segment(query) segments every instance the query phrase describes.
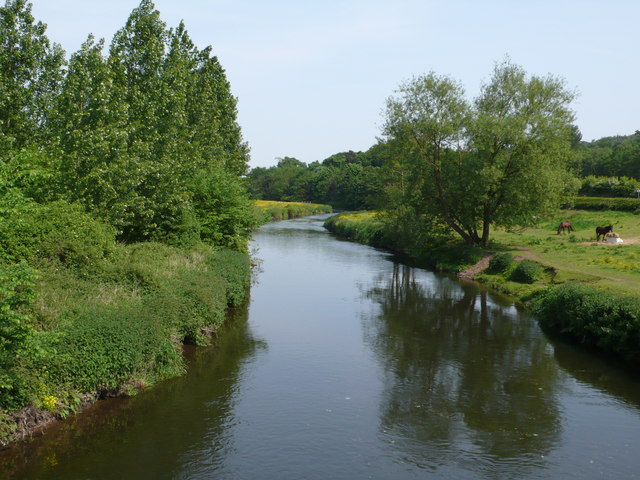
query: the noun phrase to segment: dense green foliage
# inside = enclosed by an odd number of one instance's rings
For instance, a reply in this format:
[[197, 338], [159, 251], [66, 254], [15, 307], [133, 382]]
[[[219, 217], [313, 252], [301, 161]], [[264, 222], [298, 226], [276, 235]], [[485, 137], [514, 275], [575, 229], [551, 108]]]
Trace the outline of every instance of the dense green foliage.
[[324, 226], [330, 231], [342, 237], [375, 247], [384, 248], [397, 253], [411, 261], [433, 269], [454, 272], [458, 272], [482, 259], [483, 251], [478, 247], [451, 241], [445, 235], [431, 234], [425, 243], [416, 243], [414, 237], [410, 235], [398, 235], [392, 217], [371, 212], [356, 212], [354, 213], [340, 214], [330, 217], [324, 222]]
[[381, 166], [386, 154], [385, 146], [377, 145], [365, 152], [346, 152], [333, 155], [321, 162], [314, 162], [308, 165], [294, 158], [286, 157], [280, 160], [276, 166], [268, 168], [257, 167], [248, 174], [249, 187], [252, 197], [256, 199], [281, 201], [309, 202], [330, 205], [336, 209], [355, 210], [376, 208], [381, 204], [382, 188]]
[[[633, 197], [638, 198], [638, 189], [640, 189], [640, 180], [634, 178], [622, 177], [603, 177], [590, 175], [581, 179], [582, 184], [578, 193], [583, 196], [612, 197]], [[640, 157], [637, 161], [640, 162]]]
[[[70, 269], [57, 262], [36, 262], [40, 277], [34, 281], [29, 273], [14, 267], [9, 273], [14, 280], [9, 286], [21, 295], [19, 305], [14, 295], [3, 295], [3, 302], [9, 304], [12, 322], [10, 332], [15, 351], [22, 352], [3, 364], [5, 392], [0, 398], [1, 408], [16, 408], [27, 402], [43, 406], [47, 398], [56, 400], [49, 409], [61, 414], [72, 411], [78, 398], [87, 391], [110, 396], [132, 383], [143, 386], [183, 371], [184, 367], [181, 351], [181, 342], [208, 343], [207, 333], [215, 330], [223, 323], [226, 306], [242, 303], [249, 284], [249, 260], [246, 255], [230, 250], [219, 250], [203, 245], [188, 251], [152, 241], [129, 246], [115, 245], [111, 255], [96, 262], [91, 268]], [[20, 372], [13, 384], [5, 380], [14, 372]]]
[[640, 342], [640, 298], [627, 296], [605, 291], [581, 283], [570, 283], [548, 289], [533, 305], [534, 312], [544, 327], [571, 337], [587, 347], [595, 347], [605, 352], [634, 363], [640, 361], [638, 346]]
[[59, 91], [65, 54], [58, 45], [51, 45], [45, 34], [46, 26], [41, 22], [36, 22], [31, 12], [31, 5], [25, 0], [7, 0], [4, 7], [0, 7], [0, 157], [9, 151], [17, 151], [26, 146], [40, 143], [44, 139], [42, 126], [50, 114], [55, 97]]
[[23, 393], [24, 383], [17, 371], [18, 364], [16, 360], [22, 357], [27, 347], [27, 343], [32, 333], [32, 329], [29, 316], [22, 311], [25, 307], [29, 307], [35, 298], [34, 281], [35, 273], [24, 263], [7, 266], [0, 265], [0, 408], [10, 408], [19, 406], [26, 401], [26, 397]]
[[354, 212], [354, 213], [334, 215], [325, 220], [324, 224], [325, 228], [341, 237], [371, 246], [393, 250], [397, 248], [390, 235], [381, 216], [373, 212]]
[[81, 204], [88, 213], [115, 227], [118, 239], [129, 242], [153, 239], [188, 245], [199, 239], [213, 244], [242, 249], [253, 226], [250, 203], [241, 177], [247, 170], [248, 150], [236, 121], [236, 104], [222, 68], [209, 47], [199, 51], [193, 44], [183, 24], [168, 30], [151, 1], [143, 0], [114, 38], [108, 55], [103, 54], [104, 41], [89, 37], [80, 50], [71, 56], [66, 70], [62, 69], [64, 56], [58, 47], [50, 48], [41, 23], [36, 23], [30, 13], [30, 5], [21, 0], [11, 0], [2, 10], [0, 19], [3, 23], [0, 63], [4, 66], [0, 86], [6, 90], [1, 122], [2, 150], [2, 178], [21, 183], [22, 193], [39, 202], [59, 199]]
[[[248, 238], [257, 221], [242, 178], [247, 169], [248, 149], [236, 120], [236, 103], [223, 69], [209, 47], [199, 50], [191, 41], [183, 24], [169, 30], [150, 0], [143, 0], [114, 37], [108, 53], [103, 53], [104, 41], [90, 37], [66, 63], [63, 51], [47, 39], [44, 24], [36, 21], [26, 0], [8, 0], [0, 10], [0, 409], [13, 410], [29, 404], [63, 415], [75, 410], [82, 396], [93, 393], [112, 394], [135, 384], [145, 385], [182, 371], [181, 342], [203, 343], [222, 323], [227, 306], [242, 303], [249, 283]], [[0, 427], [11, 424], [0, 415]]]

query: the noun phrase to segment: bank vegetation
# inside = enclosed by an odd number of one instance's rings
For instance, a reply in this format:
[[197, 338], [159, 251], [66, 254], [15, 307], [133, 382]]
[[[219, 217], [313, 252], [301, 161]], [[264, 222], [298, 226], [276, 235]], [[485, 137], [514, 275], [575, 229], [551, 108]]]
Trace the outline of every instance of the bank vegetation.
[[0, 12], [0, 444], [11, 441], [46, 419], [69, 416], [85, 403], [104, 396], [128, 394], [183, 371], [182, 343], [206, 344], [224, 321], [226, 309], [244, 301], [249, 282], [250, 262], [247, 251], [250, 233], [258, 223], [242, 177], [247, 172], [248, 149], [236, 120], [236, 103], [221, 65], [209, 46], [201, 50], [192, 43], [184, 24], [168, 29], [150, 0], [141, 0], [105, 51], [105, 42], [90, 35], [80, 49], [69, 57], [46, 37], [46, 26], [35, 19], [26, 0], [7, 0]]

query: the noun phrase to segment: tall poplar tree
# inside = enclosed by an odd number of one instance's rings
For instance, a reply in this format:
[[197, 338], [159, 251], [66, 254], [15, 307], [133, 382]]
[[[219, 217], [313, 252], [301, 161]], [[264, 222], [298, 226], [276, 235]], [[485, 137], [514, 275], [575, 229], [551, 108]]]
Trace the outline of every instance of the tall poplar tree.
[[243, 140], [240, 127], [237, 122], [237, 102], [231, 93], [230, 86], [223, 69], [216, 56], [211, 56], [211, 48], [207, 47], [200, 52], [198, 66], [196, 70], [196, 81], [193, 86], [188, 104], [189, 124], [196, 126], [192, 140], [196, 145], [202, 156], [204, 163], [208, 165], [217, 164], [221, 165], [228, 171], [237, 175], [243, 175], [248, 171], [249, 148]]
[[43, 139], [43, 129], [63, 75], [64, 53], [58, 44], [51, 45], [45, 34], [46, 25], [41, 22], [36, 22], [31, 12], [31, 4], [24, 0], [7, 0], [4, 7], [0, 7], [0, 150], [3, 157], [9, 150], [17, 150], [30, 145], [40, 145]]
[[73, 201], [80, 201], [90, 211], [98, 215], [113, 225], [121, 232], [133, 219], [132, 208], [142, 201], [137, 197], [136, 187], [142, 180], [138, 163], [128, 152], [128, 104], [124, 97], [124, 90], [114, 85], [112, 71], [103, 53], [104, 40], [97, 41], [90, 35], [79, 51], [71, 56], [68, 69], [50, 121], [50, 129], [55, 147], [55, 153], [59, 160], [59, 177], [60, 188]]

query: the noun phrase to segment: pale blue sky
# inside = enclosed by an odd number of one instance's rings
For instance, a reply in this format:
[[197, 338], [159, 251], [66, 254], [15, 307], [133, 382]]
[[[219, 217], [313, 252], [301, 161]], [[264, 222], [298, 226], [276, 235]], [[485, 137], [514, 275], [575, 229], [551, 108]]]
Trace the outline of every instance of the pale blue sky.
[[[630, 134], [640, 128], [640, 1], [636, 0], [465, 0], [326, 0], [322, 1], [282, 0], [155, 0], [155, 4], [166, 24], [175, 26], [183, 19], [192, 38], [200, 48], [212, 45], [229, 77], [234, 95], [238, 97], [239, 122], [251, 147], [251, 167], [275, 165], [277, 157], [292, 156], [308, 163], [344, 150], [367, 150], [379, 136], [385, 99], [406, 78], [433, 70], [460, 80], [471, 97], [477, 94], [482, 81], [487, 80], [495, 63], [506, 56], [532, 74], [552, 74], [564, 77], [569, 87], [580, 92], [574, 108], [584, 140], [619, 134]], [[48, 25], [48, 38], [61, 44], [68, 54], [77, 50], [89, 32], [110, 42], [139, 0], [32, 0], [35, 17]]]

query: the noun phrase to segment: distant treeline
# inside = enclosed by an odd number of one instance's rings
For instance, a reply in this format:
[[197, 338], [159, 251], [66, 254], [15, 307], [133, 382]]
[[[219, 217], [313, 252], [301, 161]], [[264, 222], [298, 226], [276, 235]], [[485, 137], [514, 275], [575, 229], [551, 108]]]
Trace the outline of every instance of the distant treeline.
[[387, 155], [386, 145], [375, 145], [365, 152], [355, 152], [351, 151], [334, 154], [321, 162], [316, 161], [308, 165], [294, 158], [288, 157], [281, 158], [276, 166], [267, 168], [261, 167], [255, 168], [248, 174], [249, 190], [254, 199], [264, 200], [308, 202], [331, 205], [335, 209], [354, 210], [379, 208], [383, 194], [383, 181], [380, 171]]
[[588, 142], [580, 142], [579, 147], [580, 156], [579, 173], [584, 177], [591, 175], [605, 177], [626, 177], [640, 179], [640, 131], [636, 130], [633, 135], [606, 137]]
[[[322, 161], [317, 161], [307, 164], [290, 157], [281, 158], [277, 165], [269, 168], [259, 167], [252, 170], [248, 175], [250, 194], [256, 199], [287, 201], [304, 201], [328, 204], [338, 209], [353, 210], [364, 210], [384, 207], [384, 180], [392, 154], [393, 145], [381, 141], [365, 152], [349, 151], [335, 154]], [[579, 195], [599, 197], [638, 197], [637, 191], [640, 187], [640, 131], [628, 136], [607, 137], [589, 142], [581, 142], [579, 130], [573, 127], [574, 173], [580, 180]]]

